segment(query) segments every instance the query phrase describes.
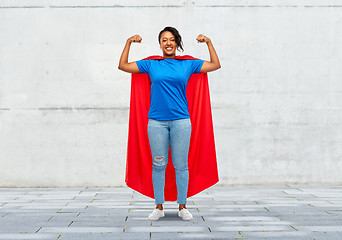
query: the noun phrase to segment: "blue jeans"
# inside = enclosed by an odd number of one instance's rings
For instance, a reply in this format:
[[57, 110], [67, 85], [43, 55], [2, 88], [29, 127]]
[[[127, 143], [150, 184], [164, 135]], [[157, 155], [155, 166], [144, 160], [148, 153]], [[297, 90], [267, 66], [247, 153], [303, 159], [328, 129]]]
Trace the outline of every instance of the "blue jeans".
[[168, 121], [162, 121], [149, 119], [148, 126], [148, 134], [152, 157], [153, 168], [152, 173], [152, 177], [155, 200], [155, 204], [164, 204], [165, 171], [168, 161], [168, 156], [169, 146], [171, 147], [172, 161], [176, 174], [177, 196], [177, 204], [186, 204], [189, 177], [188, 164], [188, 156], [191, 132], [191, 122], [189, 118], [185, 119], [180, 119]]

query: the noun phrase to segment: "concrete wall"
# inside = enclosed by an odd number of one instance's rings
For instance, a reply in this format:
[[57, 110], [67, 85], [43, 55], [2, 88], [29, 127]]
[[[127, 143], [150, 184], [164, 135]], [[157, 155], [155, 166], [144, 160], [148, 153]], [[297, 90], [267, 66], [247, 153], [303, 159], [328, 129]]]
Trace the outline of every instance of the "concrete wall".
[[342, 1], [313, 1], [269, 0], [261, 1], [233, 0], [221, 1], [205, 0], [195, 1], [181, 0], [167, 1], [49, 0], [11, 1], [0, 1], [0, 186], [115, 186], [124, 185], [125, 162], [130, 88], [130, 75], [117, 70], [118, 61], [126, 39], [135, 34], [141, 34], [144, 43], [132, 45], [130, 60], [137, 60], [149, 55], [161, 54], [157, 40], [158, 32], [167, 25], [175, 26], [183, 36], [185, 53], [204, 59], [209, 58], [206, 45], [196, 43], [195, 38], [201, 33], [211, 38], [220, 57], [222, 69], [209, 74], [220, 179], [220, 184], [322, 183], [342, 183], [342, 177], [342, 46]]

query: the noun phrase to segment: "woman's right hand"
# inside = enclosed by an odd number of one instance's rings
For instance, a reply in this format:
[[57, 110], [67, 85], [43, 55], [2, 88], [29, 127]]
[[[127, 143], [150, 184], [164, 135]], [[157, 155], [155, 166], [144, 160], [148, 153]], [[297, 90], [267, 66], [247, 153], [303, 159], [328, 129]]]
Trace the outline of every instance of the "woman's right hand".
[[132, 43], [132, 42], [136, 42], [141, 43], [142, 39], [141, 36], [137, 35], [135, 35], [127, 39], [127, 42]]

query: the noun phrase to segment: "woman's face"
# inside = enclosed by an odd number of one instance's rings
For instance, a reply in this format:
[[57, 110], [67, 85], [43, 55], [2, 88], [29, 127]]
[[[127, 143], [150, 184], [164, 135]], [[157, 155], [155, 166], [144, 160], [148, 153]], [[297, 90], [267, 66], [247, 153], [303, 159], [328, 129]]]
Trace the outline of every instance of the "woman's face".
[[175, 57], [176, 53], [177, 44], [176, 43], [174, 35], [170, 32], [168, 31], [166, 31], [162, 33], [160, 40], [160, 46], [163, 52], [163, 56], [166, 58], [170, 58]]

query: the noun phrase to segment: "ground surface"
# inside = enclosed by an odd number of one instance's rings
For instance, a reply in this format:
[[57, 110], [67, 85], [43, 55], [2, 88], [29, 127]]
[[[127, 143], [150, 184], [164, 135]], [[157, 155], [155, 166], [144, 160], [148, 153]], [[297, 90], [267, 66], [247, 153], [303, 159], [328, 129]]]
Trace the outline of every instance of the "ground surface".
[[177, 203], [168, 201], [164, 206], [166, 216], [158, 221], [151, 221], [146, 218], [154, 207], [153, 199], [144, 196], [128, 188], [0, 188], [0, 239], [16, 239], [83, 240], [94, 239], [98, 240], [123, 239], [257, 239], [289, 239], [293, 240], [312, 239], [342, 239], [342, 186], [310, 186], [285, 185], [281, 186], [247, 186], [225, 187], [214, 186], [193, 197], [188, 198], [188, 208], [194, 217], [192, 221], [183, 221], [177, 215]]

